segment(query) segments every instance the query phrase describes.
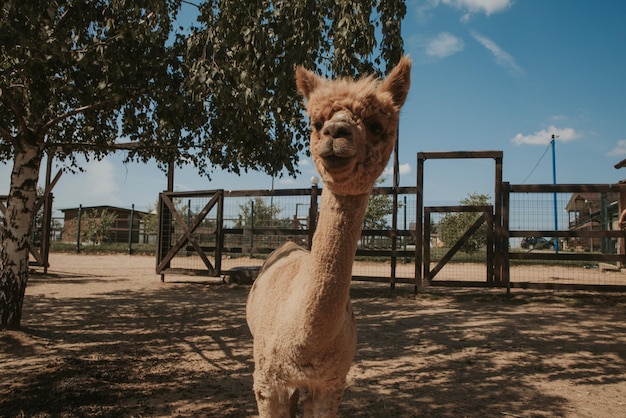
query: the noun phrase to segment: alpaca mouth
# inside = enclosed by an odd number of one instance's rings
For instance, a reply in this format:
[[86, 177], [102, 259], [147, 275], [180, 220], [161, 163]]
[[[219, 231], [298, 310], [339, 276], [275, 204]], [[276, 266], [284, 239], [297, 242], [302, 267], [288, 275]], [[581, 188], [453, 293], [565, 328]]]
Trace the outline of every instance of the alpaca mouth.
[[322, 158], [323, 164], [327, 170], [338, 170], [343, 169], [351, 165], [352, 159], [347, 157], [342, 157], [335, 155], [330, 155]]

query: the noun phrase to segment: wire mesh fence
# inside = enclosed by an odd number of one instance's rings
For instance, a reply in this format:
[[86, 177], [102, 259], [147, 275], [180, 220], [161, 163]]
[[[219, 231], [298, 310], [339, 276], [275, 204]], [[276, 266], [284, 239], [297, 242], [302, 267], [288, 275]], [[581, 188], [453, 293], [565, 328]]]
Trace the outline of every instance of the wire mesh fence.
[[[356, 278], [376, 278], [389, 281], [421, 282], [424, 272], [435, 272], [438, 283], [472, 282], [483, 285], [522, 287], [562, 287], [579, 288], [598, 286], [610, 289], [626, 290], [626, 275], [622, 272], [626, 258], [624, 241], [626, 234], [621, 223], [622, 211], [626, 214], [626, 184], [595, 185], [591, 184], [511, 185], [502, 181], [502, 153], [498, 151], [418, 153], [417, 187], [374, 188], [358, 245], [353, 274]], [[160, 200], [157, 228], [148, 225], [153, 213], [124, 215], [124, 210], [118, 212], [107, 238], [112, 241], [127, 241], [129, 254], [133, 244], [156, 245], [157, 270], [177, 269], [215, 275], [236, 267], [261, 265], [269, 253], [288, 240], [309, 248], [316, 221], [319, 189], [309, 189], [215, 192], [163, 192], [170, 199], [166, 205]], [[494, 196], [478, 202], [424, 202], [424, 160], [495, 160]], [[76, 249], [81, 247], [80, 221], [74, 221], [76, 231], [71, 232], [72, 218], [55, 219], [51, 217], [52, 193], [39, 198], [30, 246], [31, 254], [39, 265], [46, 265], [48, 242], [57, 240], [72, 244], [71, 236], [76, 236]], [[488, 205], [488, 209], [473, 212], [442, 207]], [[7, 203], [7, 196], [0, 196], [0, 228]], [[428, 220], [424, 216], [424, 207], [437, 206], [441, 209], [429, 212]]]
[[[488, 225], [482, 222], [477, 231], [471, 235], [463, 245], [457, 244], [470, 227], [481, 220], [482, 211], [469, 211], [463, 212], [459, 209], [469, 209], [469, 207], [459, 207], [459, 202], [447, 201], [439, 201], [431, 205], [427, 203], [425, 212], [426, 216], [425, 223], [429, 223], [423, 245], [428, 247], [427, 252], [430, 256], [423, 262], [428, 264], [425, 272], [436, 272], [432, 279], [436, 285], [448, 282], [486, 282], [488, 278], [488, 271], [487, 246], [494, 243], [487, 243], [487, 231]], [[493, 205], [489, 199], [479, 201], [486, 211], [493, 212]], [[456, 243], [459, 248], [457, 252], [452, 250]]]
[[[494, 261], [489, 258], [489, 251], [506, 258], [508, 279], [512, 287], [603, 286], [607, 288], [626, 286], [625, 275], [622, 271], [624, 256], [624, 232], [619, 225], [621, 185], [508, 185], [509, 189], [502, 207], [503, 216], [501, 236], [503, 240], [499, 254], [497, 238], [489, 242], [487, 234], [497, 232], [497, 226], [483, 222], [469, 238], [459, 244], [462, 236], [481, 215], [477, 212], [460, 213], [444, 207], [459, 206], [459, 202], [426, 202], [424, 206], [444, 208], [430, 213], [428, 219], [418, 219], [418, 197], [416, 188], [399, 188], [395, 203], [392, 188], [377, 188], [373, 191], [358, 247], [353, 272], [354, 278], [415, 283], [420, 265], [416, 266], [417, 254], [422, 254], [423, 248], [417, 248], [416, 227], [420, 222], [429, 223], [422, 245], [428, 247], [429, 257], [427, 271], [440, 267], [435, 276], [438, 283], [470, 282], [488, 284], [494, 273]], [[159, 227], [170, 236], [165, 248], [166, 252], [180, 245], [164, 267], [206, 274], [219, 274], [234, 268], [260, 266], [271, 252], [288, 240], [309, 248], [316, 220], [319, 190], [307, 189], [223, 192], [223, 198], [217, 205], [214, 192], [171, 193], [170, 217]], [[136, 237], [156, 241], [156, 232], [148, 233], [148, 213], [132, 222], [118, 214], [116, 228], [124, 231], [115, 233], [134, 246]], [[67, 220], [55, 219], [49, 231], [51, 238], [68, 238]], [[497, 199], [488, 197], [486, 201], [468, 203], [488, 205], [490, 216], [494, 214]], [[455, 245], [458, 251], [450, 252]]]
[[[205, 270], [207, 260], [221, 271], [227, 271], [237, 267], [259, 267], [270, 253], [287, 241], [292, 241], [306, 248], [310, 246], [317, 216], [318, 188], [274, 191], [220, 191], [200, 193], [170, 193], [172, 215], [161, 228], [168, 231], [169, 238], [161, 255], [166, 258], [165, 253], [176, 247], [176, 242], [188, 240], [167, 262], [167, 269]], [[411, 190], [399, 195], [395, 204], [390, 188], [378, 188], [373, 191], [363, 227], [363, 234], [359, 241], [353, 275], [357, 277], [379, 278], [388, 281], [392, 276], [411, 282], [414, 276], [414, 262], [415, 242], [411, 231], [415, 229], [415, 191]], [[209, 203], [218, 192], [224, 194], [222, 203], [208, 208]]]
[[619, 257], [623, 246], [623, 233], [619, 224], [619, 192], [613, 187], [607, 186], [594, 188], [581, 186], [571, 186], [569, 191], [523, 192], [511, 192], [509, 206], [510, 222], [510, 236], [508, 241], [511, 260], [509, 270], [511, 284], [522, 287], [529, 283], [543, 284], [547, 287], [557, 287], [562, 285], [579, 286], [626, 286], [626, 274], [622, 273], [623, 264]]

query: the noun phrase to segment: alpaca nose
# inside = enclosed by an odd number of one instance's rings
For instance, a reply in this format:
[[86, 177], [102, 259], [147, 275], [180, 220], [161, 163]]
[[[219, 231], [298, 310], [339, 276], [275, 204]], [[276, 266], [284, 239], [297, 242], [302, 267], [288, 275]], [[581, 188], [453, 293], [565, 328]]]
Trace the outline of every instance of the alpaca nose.
[[331, 122], [327, 123], [323, 131], [323, 135], [328, 136], [334, 139], [343, 138], [348, 140], [352, 138], [353, 133], [352, 126], [345, 122], [335, 121], [337, 122]]

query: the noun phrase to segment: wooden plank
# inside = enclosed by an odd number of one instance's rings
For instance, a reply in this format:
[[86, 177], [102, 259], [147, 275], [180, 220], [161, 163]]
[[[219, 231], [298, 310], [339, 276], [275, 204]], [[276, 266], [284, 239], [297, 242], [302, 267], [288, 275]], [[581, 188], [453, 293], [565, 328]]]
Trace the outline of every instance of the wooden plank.
[[494, 208], [490, 205], [458, 205], [454, 206], [428, 206], [424, 208], [424, 212], [434, 212], [438, 213], [457, 212], [492, 212]]
[[444, 152], [418, 152], [418, 159], [424, 159], [422, 160], [433, 159], [479, 159], [490, 158], [494, 159], [503, 157], [503, 151], [446, 151]]
[[597, 192], [599, 193], [606, 192], [626, 192], [626, 184], [525, 184], [523, 185], [510, 185], [510, 193], [551, 193], [555, 192], [572, 193]]
[[554, 261], [610, 261], [614, 262], [621, 261], [626, 261], [624, 256], [619, 254], [604, 254], [580, 252], [560, 252], [557, 254], [553, 252], [509, 252], [509, 258], [512, 260], [531, 260]]
[[557, 231], [551, 230], [515, 230], [513, 231], [509, 231], [509, 237], [588, 237], [586, 238], [593, 237], [597, 238], [599, 237], [622, 238], [626, 236], [626, 230], [561, 230]]

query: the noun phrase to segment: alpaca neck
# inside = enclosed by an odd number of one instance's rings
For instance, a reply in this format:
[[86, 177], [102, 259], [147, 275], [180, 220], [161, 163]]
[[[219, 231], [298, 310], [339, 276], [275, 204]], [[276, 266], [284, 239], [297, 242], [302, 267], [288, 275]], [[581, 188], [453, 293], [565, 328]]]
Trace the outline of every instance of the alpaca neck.
[[344, 321], [349, 293], [353, 263], [367, 205], [369, 194], [365, 194], [353, 196], [337, 195], [325, 188], [322, 193], [319, 219], [312, 243], [311, 254], [312, 262], [310, 266], [311, 277], [308, 282], [307, 301], [307, 318], [308, 326], [312, 338], [318, 338], [317, 334], [326, 335], [338, 332]]

